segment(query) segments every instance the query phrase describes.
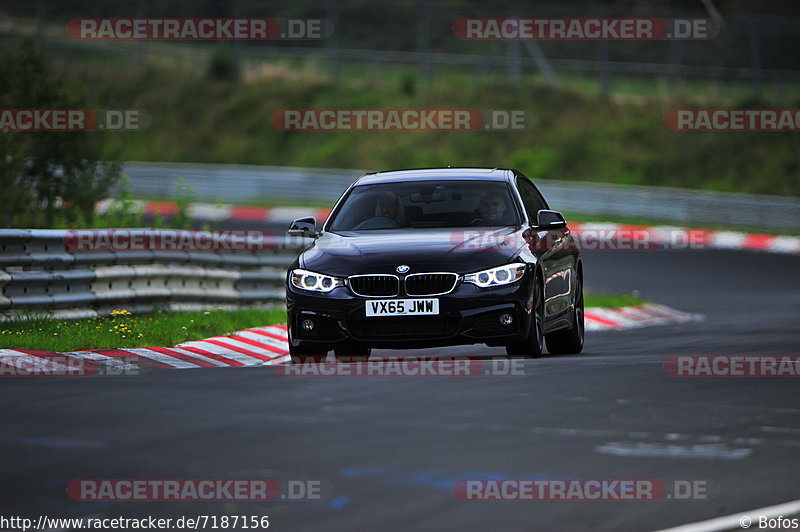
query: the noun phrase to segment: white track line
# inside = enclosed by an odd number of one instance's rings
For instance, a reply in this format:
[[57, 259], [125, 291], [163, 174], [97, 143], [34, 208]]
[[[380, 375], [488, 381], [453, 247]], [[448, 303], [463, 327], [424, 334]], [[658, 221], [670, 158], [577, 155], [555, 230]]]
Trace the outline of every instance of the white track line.
[[[800, 500], [794, 500], [787, 503], [745, 511], [730, 515], [687, 524], [667, 529], [660, 530], [657, 532], [714, 532], [732, 530], [744, 530], [753, 525], [756, 530], [760, 529], [758, 525], [758, 517], [763, 516], [770, 518], [774, 518], [780, 516], [790, 516], [800, 512]], [[749, 518], [749, 523], [747, 527], [742, 526], [744, 518]]]

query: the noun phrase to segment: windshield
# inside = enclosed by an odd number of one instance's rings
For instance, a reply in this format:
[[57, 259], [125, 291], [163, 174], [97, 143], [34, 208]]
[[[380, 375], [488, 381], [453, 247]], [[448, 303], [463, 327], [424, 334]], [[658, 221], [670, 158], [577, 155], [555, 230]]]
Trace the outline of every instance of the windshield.
[[466, 180], [448, 180], [447, 182], [433, 181], [400, 182], [358, 186], [353, 189], [336, 214], [330, 225], [330, 231], [359, 231], [398, 228], [424, 228], [487, 227], [519, 225], [519, 217], [506, 182]]

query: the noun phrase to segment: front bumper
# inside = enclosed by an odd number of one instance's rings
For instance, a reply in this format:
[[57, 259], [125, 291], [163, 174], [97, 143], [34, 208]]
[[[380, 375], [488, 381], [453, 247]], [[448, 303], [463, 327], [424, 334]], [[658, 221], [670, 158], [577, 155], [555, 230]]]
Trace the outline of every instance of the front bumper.
[[[287, 290], [287, 301], [289, 336], [293, 346], [326, 346], [329, 350], [340, 344], [355, 342], [373, 347], [398, 349], [435, 347], [481, 343], [497, 346], [526, 337], [530, 326], [530, 312], [532, 300], [532, 285], [528, 275], [511, 285], [483, 289], [468, 283], [461, 283], [449, 294], [431, 297], [439, 300], [439, 316], [365, 317], [366, 301], [379, 298], [366, 298], [353, 295], [345, 286], [326, 294], [308, 293], [289, 286]], [[314, 319], [315, 327], [311, 332], [302, 330], [299, 326], [304, 319]], [[511, 325], [500, 325], [499, 315], [509, 312], [514, 318]], [[427, 299], [423, 297], [398, 296], [403, 299]]]

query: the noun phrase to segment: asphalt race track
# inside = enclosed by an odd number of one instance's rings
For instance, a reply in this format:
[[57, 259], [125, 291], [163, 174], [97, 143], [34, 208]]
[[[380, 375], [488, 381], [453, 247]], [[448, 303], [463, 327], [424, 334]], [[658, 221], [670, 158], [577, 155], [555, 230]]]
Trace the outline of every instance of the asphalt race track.
[[[3, 416], [0, 449], [6, 483], [0, 505], [2, 515], [94, 516], [268, 515], [273, 530], [349, 531], [360, 530], [653, 530], [799, 499], [797, 465], [800, 461], [800, 383], [794, 378], [678, 378], [669, 376], [661, 365], [667, 355], [739, 354], [800, 355], [800, 257], [742, 252], [699, 251], [621, 252], [583, 253], [588, 288], [613, 292], [641, 291], [643, 298], [707, 316], [703, 323], [589, 334], [583, 355], [525, 360], [525, 375], [457, 378], [361, 377], [316, 378], [280, 377], [268, 368], [157, 371], [138, 377], [78, 378], [9, 378], [1, 383]], [[229, 478], [322, 479], [333, 492], [324, 501], [226, 502], [76, 502], [65, 496], [65, 484], [75, 478]], [[692, 479], [708, 483], [707, 500], [617, 501], [462, 501], [452, 495], [453, 482], [471, 478]], [[503, 350], [474, 347], [435, 350], [429, 353], [500, 356]]]

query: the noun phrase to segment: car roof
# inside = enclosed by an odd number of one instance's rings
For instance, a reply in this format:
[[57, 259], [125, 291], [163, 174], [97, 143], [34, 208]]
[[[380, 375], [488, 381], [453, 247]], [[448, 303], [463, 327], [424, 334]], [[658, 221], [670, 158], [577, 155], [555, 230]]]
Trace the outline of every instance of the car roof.
[[441, 179], [476, 180], [508, 181], [513, 178], [514, 173], [511, 169], [497, 168], [436, 168], [414, 169], [366, 173], [356, 181], [355, 186], [381, 183]]

